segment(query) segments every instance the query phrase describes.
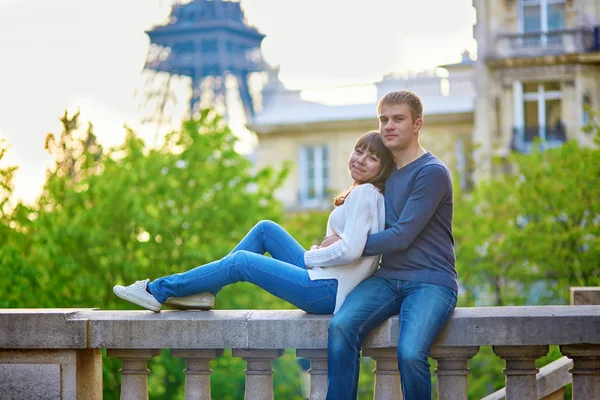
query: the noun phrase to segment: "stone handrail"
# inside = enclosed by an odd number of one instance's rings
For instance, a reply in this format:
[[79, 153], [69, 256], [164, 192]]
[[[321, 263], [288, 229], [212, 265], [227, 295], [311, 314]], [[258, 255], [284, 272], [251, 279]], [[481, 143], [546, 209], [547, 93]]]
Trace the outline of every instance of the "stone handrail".
[[[572, 382], [571, 368], [573, 367], [573, 362], [567, 357], [563, 357], [541, 368], [536, 376], [537, 390], [537, 399], [548, 400], [562, 400], [564, 397], [565, 387]], [[570, 287], [570, 305], [600, 305], [600, 287]], [[506, 389], [503, 388], [487, 396], [483, 400], [502, 400], [506, 398]]]
[[[74, 375], [60, 374], [62, 394], [68, 392], [66, 384], [74, 385], [70, 393], [77, 393], [79, 398], [96, 398], [101, 382], [101, 348], [108, 348], [108, 355], [123, 360], [122, 399], [147, 399], [146, 362], [164, 348], [172, 348], [172, 355], [186, 359], [186, 399], [209, 399], [209, 362], [227, 348], [233, 349], [233, 357], [243, 357], [247, 362], [246, 399], [273, 399], [271, 362], [282, 354], [283, 349], [297, 349], [297, 355], [311, 360], [311, 399], [325, 398], [327, 330], [330, 316], [307, 314], [301, 311], [215, 311], [201, 312], [169, 311], [156, 314], [146, 311], [115, 311], [68, 309], [2, 309], [0, 313], [0, 366], [8, 364], [51, 364], [52, 353], [63, 358], [53, 363], [67, 366], [62, 371], [72, 371]], [[432, 348], [432, 357], [437, 360], [438, 388], [440, 399], [467, 399], [467, 361], [477, 353], [480, 346], [493, 346], [494, 352], [506, 361], [506, 399], [537, 399], [535, 360], [547, 353], [549, 344], [560, 345], [562, 353], [574, 360], [573, 377], [574, 399], [600, 398], [600, 306], [537, 306], [458, 308]], [[372, 357], [377, 362], [375, 391], [378, 399], [400, 398], [396, 363], [396, 348], [399, 330], [399, 320], [394, 316], [368, 335], [363, 354]], [[10, 381], [0, 384], [0, 392], [10, 390]], [[36, 360], [46, 357], [42, 363]]]
[[[563, 357], [539, 369], [539, 373], [536, 375], [537, 393], [536, 399], [549, 400], [560, 399], [564, 398], [564, 387], [572, 382], [570, 370], [573, 366], [572, 360], [567, 357]], [[503, 388], [483, 398], [482, 400], [502, 400], [506, 399], [506, 390]]]

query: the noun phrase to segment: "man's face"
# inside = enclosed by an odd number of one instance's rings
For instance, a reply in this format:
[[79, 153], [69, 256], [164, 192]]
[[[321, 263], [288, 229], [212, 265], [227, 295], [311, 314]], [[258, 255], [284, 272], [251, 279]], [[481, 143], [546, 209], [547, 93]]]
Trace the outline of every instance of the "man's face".
[[379, 115], [379, 129], [382, 140], [385, 146], [392, 151], [404, 150], [408, 148], [417, 141], [417, 136], [422, 124], [422, 119], [420, 118], [414, 121], [408, 104], [400, 104], [396, 105], [382, 105]]

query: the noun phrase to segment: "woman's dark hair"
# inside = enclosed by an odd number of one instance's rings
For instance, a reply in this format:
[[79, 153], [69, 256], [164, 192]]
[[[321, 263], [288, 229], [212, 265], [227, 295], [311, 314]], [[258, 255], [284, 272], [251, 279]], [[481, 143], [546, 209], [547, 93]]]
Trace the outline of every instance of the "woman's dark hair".
[[343, 204], [346, 198], [355, 187], [361, 184], [370, 183], [377, 187], [382, 194], [385, 186], [385, 181], [391, 172], [394, 164], [394, 159], [392, 154], [389, 149], [385, 147], [378, 131], [369, 131], [360, 136], [353, 149], [359, 148], [375, 155], [380, 161], [380, 170], [378, 174], [366, 182], [354, 182], [352, 186], [334, 199], [334, 205], [337, 207]]

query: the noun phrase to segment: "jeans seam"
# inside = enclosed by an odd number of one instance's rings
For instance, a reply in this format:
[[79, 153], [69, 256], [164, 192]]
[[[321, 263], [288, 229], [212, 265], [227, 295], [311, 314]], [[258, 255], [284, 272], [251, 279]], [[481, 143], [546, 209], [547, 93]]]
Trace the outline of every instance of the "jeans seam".
[[396, 300], [401, 297], [396, 295], [385, 303], [380, 306], [377, 310], [370, 315], [368, 319], [367, 319], [362, 323], [357, 331], [357, 333], [355, 339], [355, 346], [359, 344], [360, 342], [359, 338], [360, 334], [367, 323], [378, 313], [383, 310], [383, 308], [390, 304], [392, 302]]
[[[276, 236], [271, 234], [268, 232], [263, 230], [262, 234], [269, 237], [269, 239], [276, 243], [285, 253], [287, 257], [287, 258], [291, 260], [293, 258], [286, 247], [280, 242]], [[295, 266], [298, 266], [298, 260], [296, 257], [295, 263], [296, 262]], [[265, 248], [264, 244], [263, 243], [263, 248]]]
[[[278, 274], [274, 272], [277, 272], [272, 270], [268, 269], [266, 270], [262, 270], [266, 273], [279, 278], [283, 279], [287, 282], [293, 283], [303, 288], [316, 288], [315, 286], [309, 286], [301, 284], [286, 277], [286, 274]], [[243, 261], [239, 263], [245, 266], [248, 266], [249, 264], [248, 262], [244, 260], [245, 261]], [[326, 282], [317, 288], [327, 286]], [[317, 282], [312, 280], [311, 280], [311, 282]], [[283, 262], [285, 261], [277, 260]], [[231, 279], [234, 280], [236, 279]]]

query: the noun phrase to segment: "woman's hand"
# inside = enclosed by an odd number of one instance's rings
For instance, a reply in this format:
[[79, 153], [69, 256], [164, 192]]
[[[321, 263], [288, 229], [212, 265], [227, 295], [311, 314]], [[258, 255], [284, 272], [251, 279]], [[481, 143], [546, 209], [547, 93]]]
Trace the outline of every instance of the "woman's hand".
[[320, 246], [322, 248], [327, 247], [340, 240], [341, 240], [341, 237], [336, 234], [332, 234], [332, 235], [326, 237], [322, 242]]
[[318, 249], [327, 247], [336, 242], [342, 239], [341, 238], [341, 237], [335, 234], [328, 236], [324, 239], [320, 245], [312, 245], [309, 250], [316, 250]]
[[[335, 234], [328, 236], [324, 239], [320, 245], [312, 245], [309, 250], [316, 250], [318, 249], [327, 247], [336, 242], [342, 239], [341, 238], [341, 237]], [[312, 267], [310, 266], [306, 266], [307, 269], [312, 269]]]

